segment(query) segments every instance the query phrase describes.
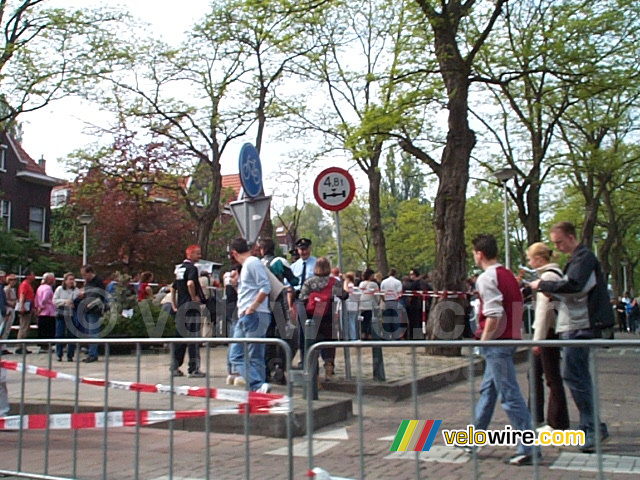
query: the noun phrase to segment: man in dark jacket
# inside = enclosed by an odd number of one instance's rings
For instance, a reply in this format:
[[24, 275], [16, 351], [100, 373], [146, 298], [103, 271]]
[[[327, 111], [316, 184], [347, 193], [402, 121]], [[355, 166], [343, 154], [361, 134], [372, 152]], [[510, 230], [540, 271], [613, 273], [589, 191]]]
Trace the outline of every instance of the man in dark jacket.
[[[592, 252], [577, 240], [575, 228], [570, 222], [560, 222], [551, 227], [550, 236], [557, 250], [572, 255], [564, 270], [564, 277], [558, 281], [546, 281], [536, 280], [530, 284], [532, 289], [558, 297], [561, 301], [558, 307], [557, 325], [556, 330], [562, 340], [583, 340], [601, 336], [602, 332], [613, 327], [614, 323], [613, 311], [608, 296], [607, 287], [600, 263]], [[569, 388], [580, 414], [579, 428], [585, 431], [585, 444], [580, 447], [583, 452], [590, 453], [594, 452], [596, 441], [596, 421], [592, 393], [592, 381], [589, 369], [589, 347], [564, 347], [562, 371], [564, 380]], [[607, 440], [609, 436], [606, 424], [598, 421], [601, 441]]]

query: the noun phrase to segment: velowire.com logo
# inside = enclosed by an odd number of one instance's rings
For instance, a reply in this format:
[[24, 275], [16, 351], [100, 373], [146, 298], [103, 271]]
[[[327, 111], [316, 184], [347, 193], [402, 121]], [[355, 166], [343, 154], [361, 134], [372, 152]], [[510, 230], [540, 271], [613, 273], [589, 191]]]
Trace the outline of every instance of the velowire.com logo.
[[429, 451], [437, 434], [439, 428], [443, 420], [403, 420], [396, 434], [390, 449], [390, 451]]

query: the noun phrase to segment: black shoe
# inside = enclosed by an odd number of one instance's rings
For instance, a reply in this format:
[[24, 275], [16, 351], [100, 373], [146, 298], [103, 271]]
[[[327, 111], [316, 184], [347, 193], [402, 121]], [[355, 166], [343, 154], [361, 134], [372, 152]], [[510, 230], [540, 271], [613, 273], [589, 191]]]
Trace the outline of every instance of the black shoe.
[[73, 362], [74, 360], [74, 359], [72, 356], [71, 358], [67, 358], [67, 362]]
[[3, 349], [0, 353], [0, 355], [9, 355], [14, 353], [6, 349]]
[[[15, 354], [23, 354], [23, 349], [17, 349], [15, 352]], [[28, 354], [33, 353], [29, 350], [24, 350], [24, 353]]]
[[82, 360], [83, 363], [92, 363], [97, 361], [99, 359], [96, 357], [87, 357]]
[[61, 362], [62, 360], [62, 356], [57, 356], [57, 361]]

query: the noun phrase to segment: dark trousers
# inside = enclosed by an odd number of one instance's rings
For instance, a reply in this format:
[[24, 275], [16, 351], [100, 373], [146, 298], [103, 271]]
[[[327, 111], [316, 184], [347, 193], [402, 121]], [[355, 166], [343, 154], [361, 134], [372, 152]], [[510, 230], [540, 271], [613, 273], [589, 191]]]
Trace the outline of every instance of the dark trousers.
[[[37, 321], [38, 328], [37, 337], [40, 340], [49, 340], [55, 338], [55, 316], [38, 316]], [[39, 345], [44, 348], [47, 348], [47, 343], [40, 343]]]
[[530, 410], [532, 413], [533, 421], [535, 425], [543, 424], [545, 419], [544, 410], [545, 397], [543, 381], [543, 374], [547, 386], [549, 389], [549, 396], [547, 406], [547, 413], [546, 417], [548, 425], [555, 429], [565, 430], [570, 428], [569, 416], [566, 395], [564, 389], [560, 368], [561, 364], [561, 349], [553, 347], [541, 347], [539, 354], [533, 356], [532, 374], [535, 387], [535, 412], [531, 407], [531, 394], [530, 397]]
[[[183, 364], [185, 355], [188, 349], [189, 358], [188, 369], [188, 374], [200, 369], [200, 345], [197, 343], [183, 343], [174, 345], [173, 355], [171, 369], [172, 371], [177, 369]], [[176, 315], [176, 338], [196, 338], [200, 337], [201, 319], [200, 315], [190, 311], [190, 316], [180, 315]]]

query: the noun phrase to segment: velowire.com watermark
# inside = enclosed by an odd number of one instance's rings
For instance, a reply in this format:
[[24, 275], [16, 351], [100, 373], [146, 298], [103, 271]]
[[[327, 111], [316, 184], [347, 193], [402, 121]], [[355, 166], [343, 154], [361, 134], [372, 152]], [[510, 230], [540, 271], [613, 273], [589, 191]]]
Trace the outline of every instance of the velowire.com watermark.
[[[466, 429], [446, 429], [441, 432], [445, 445], [462, 447], [497, 446], [515, 446], [519, 443], [528, 446], [581, 446], [585, 444], [585, 432], [581, 430], [558, 430], [537, 432], [533, 430], [517, 430], [508, 425], [502, 430], [488, 430], [478, 429], [472, 425], [467, 425]], [[442, 420], [403, 420], [394, 438], [390, 451], [428, 451], [432, 445]]]

